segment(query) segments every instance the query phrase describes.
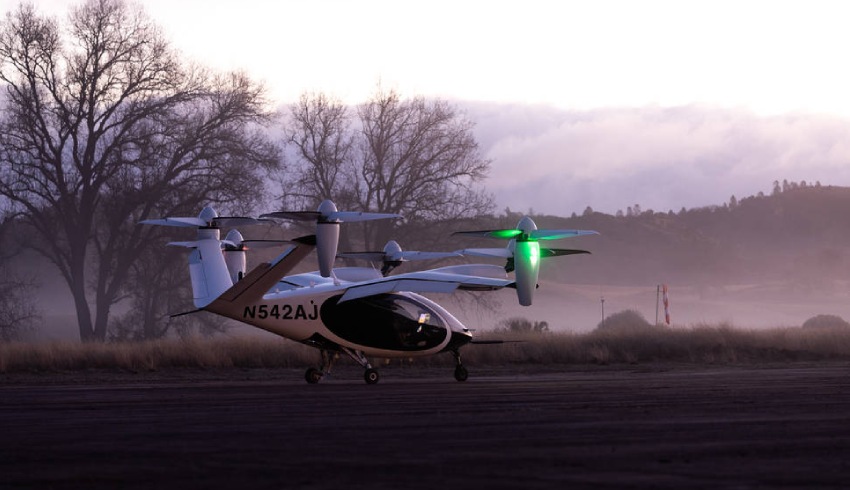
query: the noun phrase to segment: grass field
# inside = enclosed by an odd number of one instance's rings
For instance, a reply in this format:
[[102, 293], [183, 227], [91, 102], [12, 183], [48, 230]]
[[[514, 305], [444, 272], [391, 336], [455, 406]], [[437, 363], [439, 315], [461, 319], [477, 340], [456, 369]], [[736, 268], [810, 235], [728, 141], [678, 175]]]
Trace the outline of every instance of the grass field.
[[[702, 364], [739, 364], [769, 362], [836, 360], [850, 360], [850, 328], [782, 328], [751, 330], [738, 329], [728, 325], [701, 325], [688, 328], [656, 327], [585, 333], [551, 333], [516, 335], [505, 333], [480, 334], [479, 338], [515, 341], [496, 345], [470, 345], [463, 350], [464, 362], [471, 365], [486, 366], [521, 364], [636, 364], [659, 362]], [[134, 371], [154, 371], [175, 368], [288, 368], [315, 365], [318, 359], [317, 350], [283, 339], [222, 337], [210, 339], [167, 340], [127, 343], [84, 344], [71, 342], [39, 344], [17, 343], [0, 344], [0, 373], [73, 371], [107, 369]], [[426, 366], [452, 365], [452, 356], [441, 355], [415, 359], [415, 364]]]

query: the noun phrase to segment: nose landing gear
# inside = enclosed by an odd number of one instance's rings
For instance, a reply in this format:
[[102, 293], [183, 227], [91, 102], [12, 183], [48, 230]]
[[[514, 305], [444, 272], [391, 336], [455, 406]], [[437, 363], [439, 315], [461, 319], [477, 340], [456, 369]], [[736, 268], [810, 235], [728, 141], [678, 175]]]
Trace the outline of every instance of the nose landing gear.
[[459, 382], [465, 382], [468, 378], [468, 370], [464, 367], [462, 363], [461, 358], [459, 351], [455, 350], [451, 351], [456, 361], [456, 367], [454, 371], [454, 375], [455, 379]]

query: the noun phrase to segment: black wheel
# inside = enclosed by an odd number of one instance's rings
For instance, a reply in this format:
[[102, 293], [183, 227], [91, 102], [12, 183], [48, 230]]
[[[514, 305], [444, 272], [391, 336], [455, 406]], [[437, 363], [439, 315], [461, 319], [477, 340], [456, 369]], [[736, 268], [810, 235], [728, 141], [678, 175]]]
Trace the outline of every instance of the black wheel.
[[364, 376], [365, 382], [368, 384], [377, 384], [380, 378], [378, 371], [375, 369], [370, 368], [365, 371]]
[[305, 377], [306, 381], [310, 384], [317, 384], [322, 379], [323, 375], [321, 371], [315, 368], [310, 368], [305, 372]]
[[454, 376], [457, 381], [462, 382], [467, 380], [468, 378], [468, 373], [467, 369], [463, 366], [462, 365], [458, 365], [455, 370], [454, 372]]

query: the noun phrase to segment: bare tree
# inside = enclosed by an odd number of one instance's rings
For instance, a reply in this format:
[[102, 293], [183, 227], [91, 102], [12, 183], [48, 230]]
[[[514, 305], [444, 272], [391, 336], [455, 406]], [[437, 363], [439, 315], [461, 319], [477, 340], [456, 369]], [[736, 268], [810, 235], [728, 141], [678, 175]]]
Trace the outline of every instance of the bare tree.
[[490, 212], [493, 200], [477, 187], [488, 171], [490, 162], [480, 155], [477, 143], [472, 133], [473, 123], [446, 101], [421, 98], [404, 99], [395, 91], [378, 89], [371, 99], [358, 107], [355, 125], [342, 103], [321, 94], [303, 97], [291, 110], [288, 143], [295, 146], [299, 173], [297, 183], [316, 199], [331, 198], [349, 209], [403, 214], [407, 220], [402, 224], [386, 221], [367, 222], [363, 224], [363, 244], [367, 249], [380, 248], [395, 230], [407, 235], [417, 234], [424, 223], [448, 222]]
[[186, 313], [188, 305], [192, 305], [192, 290], [186, 279], [186, 251], [182, 249], [173, 249], [165, 252], [161, 247], [148, 248], [132, 265], [132, 278], [128, 283], [128, 293], [131, 297], [129, 310], [112, 320], [108, 335], [109, 339], [118, 341], [159, 339], [175, 331], [181, 338], [194, 332], [204, 335], [225, 331], [230, 321], [222, 317], [208, 313], [197, 312], [190, 315], [172, 316], [176, 313]]
[[36, 288], [32, 280], [22, 277], [10, 267], [11, 263], [21, 250], [21, 244], [13, 241], [10, 235], [15, 235], [16, 217], [4, 211], [0, 219], [0, 342], [7, 342], [19, 339], [24, 332], [32, 329], [38, 316], [38, 312], [32, 300], [32, 295]]
[[[372, 99], [359, 107], [362, 136], [358, 166], [361, 178], [357, 182], [357, 194], [361, 208], [404, 215], [409, 224], [457, 219], [481, 214], [493, 207], [491, 199], [474, 186], [486, 176], [490, 162], [482, 158], [478, 150], [478, 145], [472, 133], [473, 123], [459, 113], [455, 107], [442, 100], [429, 101], [421, 97], [403, 101], [395, 90], [385, 91], [379, 88]], [[393, 222], [371, 222], [366, 225], [374, 230], [366, 239], [366, 246], [377, 246], [387, 239]]]
[[0, 342], [7, 342], [19, 339], [22, 333], [33, 328], [34, 321], [39, 317], [34, 305], [28, 298], [35, 288], [34, 284], [9, 271], [5, 263], [0, 268], [0, 273], [5, 278], [0, 281]]
[[249, 198], [262, 188], [259, 173], [279, 164], [278, 150], [257, 127], [269, 121], [262, 90], [242, 74], [212, 75], [201, 69], [182, 66], [155, 26], [142, 11], [119, 0], [91, 0], [71, 10], [66, 32], [55, 19], [39, 15], [30, 4], [9, 13], [0, 27], [0, 80], [6, 84], [6, 100], [0, 128], [0, 194], [9, 200], [42, 240], [32, 246], [56, 265], [74, 297], [81, 340], [104, 340], [111, 307], [124, 298], [132, 264], [153, 241], [161, 231], [136, 225], [138, 221], [163, 214], [197, 211], [198, 203], [230, 202], [239, 197]]
[[289, 182], [285, 192], [293, 198], [291, 204], [298, 206], [311, 207], [326, 199], [331, 199], [344, 207], [353, 205], [349, 180], [354, 176], [351, 158], [354, 137], [350, 129], [350, 121], [347, 107], [339, 100], [322, 93], [312, 94], [302, 94], [298, 102], [290, 107], [290, 117], [291, 123], [286, 129], [286, 143], [295, 149], [296, 155], [300, 162], [295, 178]]

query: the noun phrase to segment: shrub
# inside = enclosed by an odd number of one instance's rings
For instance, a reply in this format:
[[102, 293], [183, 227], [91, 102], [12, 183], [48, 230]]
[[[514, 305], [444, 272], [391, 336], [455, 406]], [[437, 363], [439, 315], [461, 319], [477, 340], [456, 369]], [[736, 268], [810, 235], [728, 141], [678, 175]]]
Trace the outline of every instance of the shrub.
[[534, 322], [522, 317], [513, 317], [502, 321], [499, 323], [499, 327], [495, 328], [496, 332], [527, 333], [533, 332], [536, 333], [543, 333], [549, 331], [548, 321], [534, 321]]
[[643, 330], [653, 326], [636, 310], [628, 309], [613, 314], [604, 319], [596, 328], [597, 331], [623, 331], [634, 330], [634, 331]]
[[805, 321], [802, 325], [803, 328], [850, 328], [850, 324], [838, 315], [819, 314]]

